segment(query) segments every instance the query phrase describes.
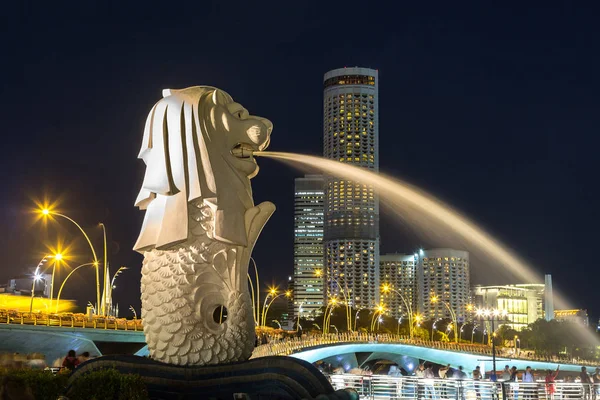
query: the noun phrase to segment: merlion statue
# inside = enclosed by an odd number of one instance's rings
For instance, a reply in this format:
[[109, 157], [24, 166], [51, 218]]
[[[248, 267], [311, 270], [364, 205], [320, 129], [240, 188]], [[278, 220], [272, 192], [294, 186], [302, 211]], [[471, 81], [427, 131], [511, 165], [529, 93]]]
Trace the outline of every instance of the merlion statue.
[[140, 234], [134, 249], [144, 254], [141, 285], [142, 315], [145, 335], [151, 357], [156, 360], [177, 365], [206, 365], [248, 360], [254, 348], [254, 324], [252, 306], [247, 283], [247, 272], [250, 255], [257, 238], [275, 208], [269, 201], [254, 206], [250, 181], [259, 171], [252, 152], [265, 149], [269, 145], [272, 123], [266, 119], [250, 115], [246, 109], [221, 90], [206, 85], [179, 90], [164, 90], [162, 98], [153, 108], [147, 118], [140, 155], [146, 165], [144, 180], [135, 205], [146, 211]]

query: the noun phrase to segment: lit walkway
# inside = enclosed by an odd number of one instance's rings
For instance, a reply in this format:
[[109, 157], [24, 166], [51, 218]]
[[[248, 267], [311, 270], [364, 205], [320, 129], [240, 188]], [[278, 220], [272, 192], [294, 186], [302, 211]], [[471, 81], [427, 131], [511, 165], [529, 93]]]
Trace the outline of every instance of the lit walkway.
[[[275, 355], [289, 355], [312, 363], [331, 357], [351, 353], [368, 352], [400, 355], [442, 364], [450, 364], [456, 367], [463, 364], [466, 368], [484, 363], [491, 369], [492, 354], [490, 346], [475, 344], [459, 344], [444, 342], [413, 340], [401, 336], [391, 335], [341, 334], [339, 335], [318, 335], [283, 341], [277, 341], [257, 347], [252, 356], [254, 358]], [[523, 369], [528, 365], [537, 370], [555, 369], [559, 363], [562, 370], [578, 372], [583, 365], [596, 367], [594, 363], [581, 360], [570, 361], [539, 357], [523, 358], [515, 358], [508, 355], [504, 356], [502, 350], [496, 350], [497, 367], [500, 371], [506, 363]]]

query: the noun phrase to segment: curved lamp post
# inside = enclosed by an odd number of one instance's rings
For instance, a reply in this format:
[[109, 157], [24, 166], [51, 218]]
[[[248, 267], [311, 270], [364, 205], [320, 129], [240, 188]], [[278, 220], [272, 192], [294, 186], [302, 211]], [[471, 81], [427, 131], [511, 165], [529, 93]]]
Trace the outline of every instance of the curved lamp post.
[[[275, 288], [271, 288], [269, 292], [269, 294], [265, 299], [265, 304], [263, 307], [262, 326], [266, 326], [266, 322], [268, 313], [268, 311], [272, 303], [278, 298], [282, 296], [284, 296], [288, 298], [291, 296], [291, 291], [286, 291], [282, 293], [278, 294]], [[267, 301], [269, 297], [270, 294], [272, 297], [271, 301], [270, 301], [267, 306]]]
[[79, 269], [86, 266], [93, 266], [97, 267], [97, 265], [95, 262], [92, 262], [88, 263], [82, 264], [74, 268], [67, 276], [62, 283], [59, 289], [57, 297], [57, 302], [55, 312], [58, 313], [58, 308], [62, 291], [66, 283], [71, 275]]
[[[89, 237], [80, 225], [76, 221], [69, 217], [63, 214], [52, 211], [46, 208], [39, 210], [43, 216], [57, 216], [65, 219], [69, 221], [75, 225], [81, 232], [84, 236], [88, 243], [92, 252], [94, 263], [98, 263], [98, 259], [94, 248]], [[101, 307], [100, 291], [100, 287], [99, 268], [100, 267], [96, 266], [96, 289], [97, 303], [97, 307]]]
[[50, 296], [50, 307], [52, 307], [53, 303], [53, 292], [56, 268], [57, 266], [63, 258], [62, 253], [58, 253], [54, 255], [54, 261], [52, 269], [51, 279]]
[[458, 342], [457, 333], [458, 330], [457, 321], [456, 315], [454, 311], [446, 301], [441, 300], [436, 296], [432, 296], [430, 301], [434, 304], [438, 302], [438, 301], [444, 304], [445, 306], [448, 310], [451, 316], [454, 327], [454, 342]]
[[377, 316], [382, 316], [385, 311], [385, 306], [382, 304], [381, 304], [376, 308], [375, 308], [373, 316], [371, 322], [371, 332], [375, 331], [374, 330], [376, 319]]
[[[342, 295], [344, 299], [346, 306], [346, 314], [347, 330], [352, 331], [351, 311], [350, 306], [350, 298], [348, 290], [344, 290], [337, 279], [333, 277], [329, 277], [330, 280], [336, 284], [339, 291]], [[318, 277], [322, 277], [324, 271], [320, 270], [315, 270], [315, 275]]]
[[39, 273], [40, 267], [46, 262], [48, 258], [52, 258], [54, 256], [50, 255], [45, 255], [40, 261], [36, 267], [32, 280], [32, 288], [31, 295], [30, 308], [29, 312], [32, 313], [33, 302], [34, 298], [35, 287], [35, 283], [42, 279], [41, 275]]
[[382, 287], [382, 291], [385, 293], [392, 291], [398, 295], [401, 299], [407, 311], [408, 316], [409, 328], [409, 337], [412, 338], [413, 336], [413, 312], [411, 304], [407, 301], [405, 297], [396, 289], [392, 288], [389, 284], [384, 284]]
[[[482, 321], [489, 321], [491, 324], [491, 329], [492, 337], [491, 335], [492, 348], [492, 352], [493, 374], [495, 379], [496, 371], [496, 363], [495, 340], [494, 341], [495, 334], [494, 321], [500, 321], [499, 316], [506, 318], [507, 314], [507, 310], [489, 309], [479, 309], [476, 311], [476, 315], [481, 318]], [[488, 333], [488, 341], [490, 337]]]
[[436, 330], [436, 323], [444, 319], [442, 318], [438, 318], [433, 322], [431, 332], [431, 341], [433, 341], [434, 335], [434, 330]]
[[475, 342], [474, 341], [474, 334], [478, 326], [478, 324], [474, 324], [472, 331], [471, 343]]
[[324, 335], [329, 332], [328, 331], [328, 326], [330, 319], [332, 313], [338, 302], [336, 298], [332, 298], [328, 303], [325, 309], [323, 320], [323, 335]]

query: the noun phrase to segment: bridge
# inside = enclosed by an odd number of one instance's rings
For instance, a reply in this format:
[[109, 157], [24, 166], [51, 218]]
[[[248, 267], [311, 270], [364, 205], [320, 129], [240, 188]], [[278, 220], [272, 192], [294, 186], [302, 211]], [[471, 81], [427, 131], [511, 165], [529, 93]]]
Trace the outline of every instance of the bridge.
[[64, 356], [68, 350], [73, 349], [79, 354], [86, 351], [93, 355], [112, 354], [138, 354], [143, 355], [143, 350], [146, 345], [141, 320], [131, 320], [115, 318], [94, 317], [90, 320], [85, 314], [51, 314], [25, 313], [13, 311], [0, 310], [0, 352], [19, 353], [25, 354], [32, 353], [43, 353], [46, 357], [46, 361], [50, 363], [57, 358]]
[[[312, 363], [322, 360], [335, 366], [342, 365], [346, 371], [364, 365], [370, 361], [381, 360], [388, 360], [396, 363], [411, 374], [422, 360], [443, 365], [449, 364], [455, 367], [464, 366], [466, 371], [471, 371], [477, 364], [485, 371], [492, 371], [492, 350], [490, 346], [475, 344], [461, 344], [420, 340], [394, 335], [373, 335], [352, 333], [348, 334], [310, 336], [283, 341], [277, 341], [257, 347], [251, 358], [278, 355], [285, 355], [301, 359]], [[501, 370], [507, 364], [522, 369], [529, 365], [535, 370], [541, 371], [549, 369], [555, 370], [559, 364], [562, 371], [580, 372], [582, 366], [597, 366], [593, 361], [562, 359], [536, 356], [530, 357], [514, 357], [505, 349], [496, 349], [497, 370]]]
[[[483, 370], [491, 370], [492, 351], [490, 346], [478, 344], [463, 344], [418, 340], [396, 335], [374, 335], [355, 333], [334, 334], [306, 336], [283, 341], [274, 341], [268, 344], [259, 346], [254, 350], [252, 358], [277, 355], [287, 355], [313, 363], [322, 359], [334, 365], [342, 364], [346, 370], [362, 366], [371, 361], [380, 360], [393, 361], [410, 373], [422, 360], [439, 364], [464, 365], [467, 371], [479, 364]], [[87, 351], [92, 355], [115, 354], [134, 354], [142, 356], [148, 355], [141, 319], [130, 320], [108, 317], [89, 317], [83, 314], [42, 314], [0, 310], [0, 352], [39, 353], [46, 354], [47, 363], [64, 355], [70, 348], [79, 353]], [[496, 349], [497, 368], [509, 363], [522, 370], [528, 365], [536, 370], [555, 369], [559, 363], [563, 371], [579, 372], [582, 365], [596, 367], [596, 361], [571, 360], [533, 356], [528, 358], [520, 357], [511, 357], [505, 349]]]

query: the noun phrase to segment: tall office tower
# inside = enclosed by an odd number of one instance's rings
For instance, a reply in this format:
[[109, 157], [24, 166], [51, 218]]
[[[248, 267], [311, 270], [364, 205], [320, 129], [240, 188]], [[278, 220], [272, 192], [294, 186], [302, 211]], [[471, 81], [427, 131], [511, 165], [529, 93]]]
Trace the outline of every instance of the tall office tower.
[[[325, 234], [324, 241], [325, 263], [327, 278], [327, 296], [337, 296], [341, 301], [346, 297], [353, 307], [372, 307], [379, 303], [379, 207], [378, 198], [372, 185], [331, 177], [327, 177], [325, 195]], [[324, 157], [373, 171], [378, 171], [378, 74], [376, 70], [355, 67], [338, 69], [327, 72], [324, 76]]]
[[324, 178], [320, 175], [306, 175], [304, 178], [295, 178], [294, 244], [293, 308], [293, 318], [301, 317], [311, 319], [319, 315], [324, 300], [323, 251], [324, 198]]
[[414, 254], [386, 254], [380, 256], [380, 285], [386, 289], [381, 291], [381, 300], [392, 317], [396, 318], [403, 317], [407, 317], [410, 311], [416, 313], [417, 307], [417, 289], [416, 258]]
[[464, 321], [470, 316], [467, 307], [470, 302], [470, 274], [469, 253], [465, 251], [443, 248], [420, 250], [418, 254], [417, 272], [418, 276], [418, 292], [419, 298], [418, 303], [421, 308], [419, 312], [423, 314], [424, 318], [453, 318], [450, 309], [455, 313], [457, 320]]

